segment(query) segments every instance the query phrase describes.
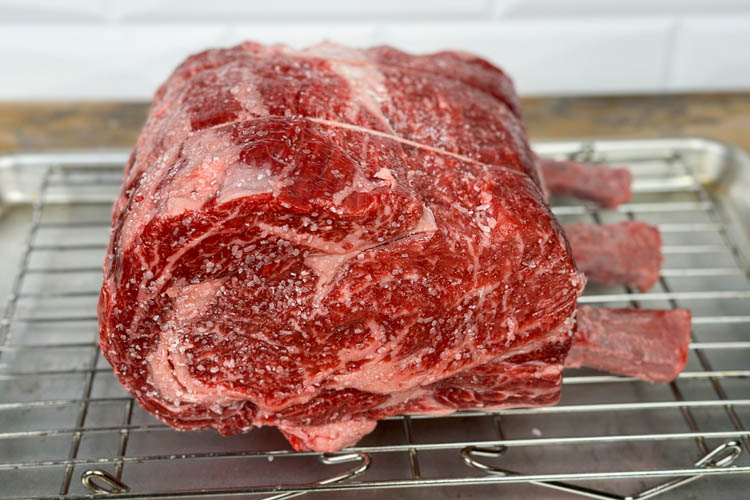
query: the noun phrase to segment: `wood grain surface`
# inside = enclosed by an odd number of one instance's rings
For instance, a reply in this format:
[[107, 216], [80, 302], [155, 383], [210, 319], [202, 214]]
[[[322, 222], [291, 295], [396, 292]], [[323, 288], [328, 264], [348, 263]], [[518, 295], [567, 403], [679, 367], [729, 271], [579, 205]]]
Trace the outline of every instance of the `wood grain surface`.
[[[636, 138], [690, 136], [702, 136], [729, 142], [750, 150], [750, 93], [645, 96], [529, 98], [521, 100], [532, 139], [617, 138]], [[131, 147], [135, 142], [148, 110], [148, 102], [49, 102], [39, 103], [0, 103], [0, 152], [123, 147]]]

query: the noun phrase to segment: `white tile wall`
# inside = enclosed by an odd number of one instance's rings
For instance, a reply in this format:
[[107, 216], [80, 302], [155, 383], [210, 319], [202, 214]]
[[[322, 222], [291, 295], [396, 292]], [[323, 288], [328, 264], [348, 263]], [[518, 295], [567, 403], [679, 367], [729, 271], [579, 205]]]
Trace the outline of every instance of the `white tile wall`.
[[282, 42], [295, 46], [309, 45], [325, 39], [356, 46], [386, 43], [417, 52], [454, 48], [476, 52], [501, 65], [514, 77], [521, 94], [591, 94], [697, 90], [750, 89], [750, 0], [387, 0], [365, 1], [343, 0], [0, 0], [0, 99], [146, 99], [184, 56], [207, 47], [229, 45], [248, 39], [269, 43]]
[[750, 16], [741, 17], [704, 17], [687, 19], [680, 23], [675, 40], [674, 57], [668, 83], [671, 89], [690, 90], [706, 88], [717, 89], [748, 89], [750, 85]]
[[111, 7], [111, 0], [69, 0], [65, 1], [57, 0], [1, 0], [0, 5], [0, 23], [15, 23], [19, 22], [38, 23], [85, 22], [99, 22], [108, 20]]
[[559, 19], [604, 17], [613, 18], [651, 16], [657, 15], [671, 17], [689, 15], [744, 14], [750, 14], [750, 2], [746, 0], [523, 0], [515, 3], [512, 8], [506, 9], [500, 12], [506, 17], [521, 18], [552, 18]]
[[383, 30], [380, 41], [390, 43], [418, 52], [426, 52], [455, 47], [460, 47], [500, 63], [514, 79], [518, 88], [525, 94], [568, 93], [604, 93], [658, 91], [664, 91], [664, 69], [668, 62], [668, 42], [672, 23], [668, 20], [659, 19], [623, 20], [595, 20], [578, 19], [565, 22], [549, 21], [504, 21], [472, 24], [456, 30], [453, 24], [441, 24], [414, 26], [408, 24], [390, 25]]
[[32, 25], [8, 27], [0, 27], [0, 59], [3, 68], [0, 74], [0, 91], [4, 99], [55, 99], [59, 98], [80, 99], [147, 99], [171, 71], [186, 55], [209, 46], [226, 43], [227, 28], [221, 25], [209, 25], [193, 26], [188, 30], [182, 27], [158, 26], [119, 27], [115, 29], [73, 24], [53, 27]]
[[150, 22], [171, 22], [212, 20], [249, 22], [262, 20], [301, 21], [319, 21], [342, 22], [353, 20], [380, 19], [419, 19], [426, 18], [437, 19], [476, 18], [489, 12], [490, 0], [433, 0], [429, 1], [391, 0], [364, 1], [350, 0], [277, 0], [273, 1], [223, 0], [199, 1], [171, 0], [128, 0], [119, 2], [118, 17], [121, 21]]

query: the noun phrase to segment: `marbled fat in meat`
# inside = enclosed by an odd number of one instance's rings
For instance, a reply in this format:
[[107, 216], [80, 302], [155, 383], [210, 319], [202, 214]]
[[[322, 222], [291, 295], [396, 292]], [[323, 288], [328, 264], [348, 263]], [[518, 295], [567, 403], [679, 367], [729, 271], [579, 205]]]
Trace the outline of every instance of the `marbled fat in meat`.
[[278, 426], [295, 448], [329, 451], [349, 446], [373, 429], [377, 420], [395, 414], [445, 414], [464, 409], [549, 405], [558, 401], [563, 361], [570, 346], [573, 311], [585, 281], [575, 266], [563, 233], [544, 199], [511, 82], [499, 69], [472, 55], [448, 52], [417, 57], [387, 47], [359, 50], [328, 44], [301, 50], [247, 43], [235, 47], [208, 51], [189, 57], [157, 91], [146, 123], [126, 167], [121, 194], [115, 204], [98, 312], [102, 350], [120, 381], [147, 411], [179, 430], [213, 427], [226, 436], [262, 425]]

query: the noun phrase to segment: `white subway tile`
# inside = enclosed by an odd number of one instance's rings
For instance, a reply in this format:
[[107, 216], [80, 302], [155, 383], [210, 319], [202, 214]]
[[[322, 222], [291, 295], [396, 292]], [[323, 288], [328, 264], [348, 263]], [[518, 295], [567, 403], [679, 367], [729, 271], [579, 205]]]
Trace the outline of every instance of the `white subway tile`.
[[489, 12], [489, 0], [388, 0], [366, 1], [338, 0], [284, 0], [262, 1], [226, 0], [196, 1], [172, 0], [116, 0], [119, 19], [126, 21], [151, 22], [194, 21], [256, 22], [270, 19], [288, 22], [316, 20], [317, 21], [341, 21], [403, 18], [410, 19], [434, 19], [475, 18], [485, 17]]
[[107, 20], [109, 12], [108, 1], [102, 0], [0, 0], [0, 23], [56, 23], [102, 21]]
[[490, 18], [506, 17], [511, 15], [519, 9], [521, 4], [528, 0], [489, 0], [490, 4]]
[[[509, 7], [501, 9], [495, 9], [498, 15], [505, 18], [524, 19], [543, 19], [556, 18], [579, 19], [594, 17], [609, 17], [613, 18], [651, 16], [661, 16], [672, 17], [693, 14], [697, 15], [704, 14], [710, 15], [718, 13], [750, 13], [750, 3], [746, 0], [522, 0]], [[507, 0], [498, 0], [503, 3]]]
[[0, 27], [0, 58], [3, 62], [3, 70], [0, 74], [0, 99], [148, 99], [179, 62], [191, 53], [213, 46], [225, 44], [226, 29], [222, 26], [149, 27], [96, 27], [88, 25], [72, 25], [61, 27]]
[[387, 26], [380, 34], [382, 42], [418, 52], [428, 52], [445, 49], [461, 49], [480, 54], [504, 68], [515, 80], [518, 90], [524, 94], [573, 94], [590, 93], [651, 92], [663, 90], [665, 83], [665, 69], [671, 21], [655, 19], [639, 19], [602, 22], [579, 20], [565, 22], [531, 21], [502, 21], [494, 23], [466, 23], [422, 25], [394, 24]]
[[675, 40], [672, 69], [669, 75], [668, 86], [670, 90], [717, 89], [735, 89], [750, 90], [750, 16], [733, 18], [727, 17], [705, 17], [685, 19], [679, 25]]

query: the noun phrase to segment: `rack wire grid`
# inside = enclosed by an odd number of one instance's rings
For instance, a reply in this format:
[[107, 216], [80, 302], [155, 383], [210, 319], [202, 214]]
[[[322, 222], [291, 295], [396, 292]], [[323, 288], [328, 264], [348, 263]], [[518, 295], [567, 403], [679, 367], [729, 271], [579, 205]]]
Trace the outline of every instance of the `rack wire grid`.
[[21, 203], [0, 218], [0, 236], [11, 221], [24, 221], [25, 241], [0, 328], [0, 498], [121, 496], [125, 498], [218, 497], [286, 498], [303, 494], [313, 498], [381, 498], [384, 488], [400, 488], [390, 494], [403, 498], [578, 498], [582, 495], [597, 498], [738, 498], [750, 492], [750, 433], [743, 422], [750, 420], [750, 337], [750, 270], [744, 257], [747, 248], [737, 242], [737, 221], [728, 220], [721, 206], [721, 195], [708, 188], [731, 167], [724, 146], [700, 140], [539, 143], [534, 148], [541, 154], [626, 165], [634, 175], [634, 200], [611, 212], [567, 200], [557, 200], [554, 210], [562, 222], [583, 221], [599, 224], [635, 218], [657, 225], [663, 235], [665, 260], [659, 283], [651, 292], [637, 293], [626, 287], [589, 285], [580, 303], [617, 307], [667, 308], [686, 307], [693, 311], [693, 340], [686, 370], [671, 384], [654, 384], [584, 369], [565, 371], [561, 402], [556, 407], [460, 413], [446, 417], [396, 417], [380, 422], [375, 432], [337, 456], [293, 451], [275, 428], [263, 428], [228, 439], [210, 431], [186, 433], [176, 432], [144, 412], [118, 383], [99, 349], [95, 311], [101, 280], [101, 263], [108, 238], [110, 207], [119, 189], [126, 151], [6, 156], [2, 182], [22, 187], [6, 195], [6, 203], [34, 199], [25, 209]]

